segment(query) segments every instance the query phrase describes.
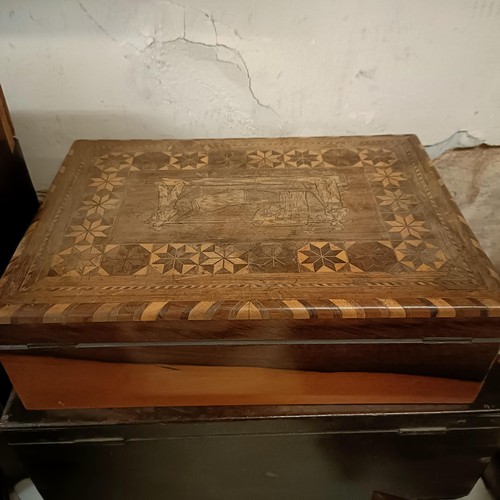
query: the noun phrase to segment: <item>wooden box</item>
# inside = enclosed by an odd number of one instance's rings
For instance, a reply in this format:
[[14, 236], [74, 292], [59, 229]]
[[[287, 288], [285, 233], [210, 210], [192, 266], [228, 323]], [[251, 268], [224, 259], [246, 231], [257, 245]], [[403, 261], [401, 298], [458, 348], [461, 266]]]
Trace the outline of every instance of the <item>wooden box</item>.
[[77, 141], [69, 153], [40, 212], [17, 251], [0, 285], [0, 357], [25, 406], [32, 409], [158, 406], [376, 404], [442, 404], [481, 405], [497, 402], [500, 300], [499, 278], [447, 191], [415, 136], [162, 141]]

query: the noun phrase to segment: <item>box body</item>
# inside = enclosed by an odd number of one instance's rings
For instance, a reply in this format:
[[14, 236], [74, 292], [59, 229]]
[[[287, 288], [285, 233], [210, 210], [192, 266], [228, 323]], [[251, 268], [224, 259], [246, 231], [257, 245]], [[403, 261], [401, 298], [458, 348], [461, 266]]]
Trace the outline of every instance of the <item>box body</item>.
[[[28, 232], [2, 281], [0, 311], [2, 360], [24, 402], [31, 407], [48, 408], [60, 400], [65, 407], [166, 405], [233, 404], [235, 396], [245, 396], [237, 404], [344, 403], [473, 403], [498, 352], [500, 306], [498, 277], [414, 136], [253, 139], [172, 141], [77, 141], [70, 152], [37, 219]], [[62, 391], [61, 373], [74, 383], [87, 379], [89, 396], [98, 384], [100, 373], [110, 393], [124, 396], [107, 400], [88, 399], [77, 401]], [[154, 380], [146, 397], [124, 380]], [[54, 389], [44, 396], [31, 381], [37, 370], [48, 378], [34, 378]], [[174, 388], [190, 397], [172, 399]], [[201, 386], [198, 381], [213, 380], [212, 386]], [[82, 373], [95, 373], [93, 382]], [[43, 357], [32, 362], [32, 353]], [[433, 396], [429, 387], [440, 387]]]

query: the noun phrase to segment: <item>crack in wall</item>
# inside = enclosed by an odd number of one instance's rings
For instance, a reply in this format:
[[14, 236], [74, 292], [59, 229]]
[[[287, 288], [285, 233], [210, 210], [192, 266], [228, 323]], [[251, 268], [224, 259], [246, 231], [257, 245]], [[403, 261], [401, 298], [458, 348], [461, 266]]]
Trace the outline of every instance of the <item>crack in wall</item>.
[[[230, 65], [237, 68], [239, 72], [245, 76], [247, 83], [247, 87], [254, 102], [260, 107], [272, 111], [279, 119], [279, 115], [273, 107], [262, 102], [256, 95], [253, 88], [252, 78], [245, 60], [238, 50], [225, 44], [219, 43], [218, 41], [214, 44], [198, 41], [194, 41], [183, 35], [182, 37], [177, 37], [173, 39], [164, 41], [158, 41], [154, 36], [152, 42], [145, 47], [141, 52], [151, 49], [155, 44], [166, 46], [181, 41], [194, 46], [201, 46], [212, 49], [214, 50], [215, 58], [217, 62]], [[224, 48], [230, 52], [240, 61], [241, 65], [229, 60], [221, 59], [218, 52], [218, 48]]]
[[119, 41], [104, 28], [90, 13], [80, 0], [77, 1], [77, 2], [80, 8], [84, 13], [89, 20], [104, 34], [113, 41], [117, 43], [119, 43]]
[[[216, 23], [218, 23], [214, 18], [212, 14], [201, 9], [193, 7], [189, 7], [169, 0], [167, 3], [173, 6], [183, 9], [184, 13], [183, 20], [183, 36], [163, 42], [159, 42], [155, 39], [144, 50], [157, 43], [167, 44], [174, 43], [181, 40], [189, 44], [202, 46], [214, 49], [215, 51], [216, 60], [219, 62], [233, 65], [246, 77], [248, 89], [254, 101], [259, 107], [270, 110], [279, 118], [281, 118], [273, 107], [262, 102], [254, 92], [252, 78], [247, 64], [240, 51], [233, 47], [220, 43]], [[212, 44], [204, 42], [192, 40], [187, 37], [186, 26], [186, 10], [188, 8], [205, 16], [211, 23], [215, 37], [216, 43]], [[228, 60], [221, 59], [218, 53], [218, 48], [223, 48], [227, 50], [237, 57], [241, 63], [243, 69], [237, 64]], [[233, 27], [220, 23], [230, 28], [236, 37], [243, 39], [239, 33]]]
[[[164, 3], [180, 8], [184, 10], [184, 12], [188, 9], [193, 10], [191, 11], [197, 12], [203, 15], [209, 19], [213, 19], [213, 16], [208, 12], [201, 9], [197, 7], [191, 6], [187, 6], [168, 0]], [[231, 30], [234, 35], [241, 40], [246, 40], [234, 27], [220, 21], [217, 21], [217, 24], [224, 26]], [[184, 33], [185, 36], [185, 30]]]
[[[252, 84], [252, 79], [246, 62], [239, 50], [221, 43], [219, 41], [218, 31], [216, 26], [216, 22], [211, 14], [209, 17], [211, 23], [213, 27], [214, 32], [216, 41], [215, 47], [222, 47], [234, 53], [238, 57], [242, 64], [244, 68], [244, 73], [247, 79], [248, 83], [248, 88], [254, 100], [260, 107], [268, 109], [272, 111], [275, 115], [279, 117], [278, 113], [269, 105], [262, 103], [259, 98], [255, 94]], [[219, 59], [217, 52], [216, 57], [218, 61], [225, 62]], [[235, 65], [241, 70], [241, 69], [236, 63]], [[226, 61], [230, 63], [230, 61]]]
[[76, 0], [79, 7], [85, 15], [92, 23], [102, 33], [111, 40], [116, 43], [130, 48], [137, 52], [141, 52], [141, 50], [131, 43], [126, 41], [125, 43], [121, 42], [115, 37], [101, 24], [94, 17], [83, 4], [80, 0]]
[[[130, 43], [124, 44], [142, 55], [147, 49], [152, 49], [155, 44], [167, 45], [180, 41], [193, 45], [198, 45], [213, 49], [215, 52], [215, 58], [218, 62], [231, 65], [235, 67], [245, 76], [248, 89], [253, 100], [259, 107], [269, 110], [279, 118], [281, 117], [271, 105], [263, 103], [255, 93], [252, 78], [247, 63], [239, 50], [224, 43], [220, 43], [219, 36], [215, 19], [212, 14], [197, 8], [184, 6], [175, 2], [168, 1], [167, 4], [183, 9], [183, 17], [182, 36], [172, 39], [164, 41], [159, 41], [157, 37], [153, 35], [153, 40], [141, 49]], [[186, 25], [186, 11], [188, 8], [203, 15], [210, 21], [215, 37], [215, 44], [192, 40], [187, 36]], [[105, 35], [114, 42], [120, 44], [120, 41], [113, 36], [104, 26], [98, 22], [95, 18], [87, 9], [80, 0], [77, 1], [80, 8], [89, 20]], [[234, 62], [230, 60], [221, 59], [218, 49], [222, 48], [226, 50], [239, 60], [240, 64]], [[233, 28], [228, 26], [231, 30], [238, 38], [242, 39], [239, 33]]]

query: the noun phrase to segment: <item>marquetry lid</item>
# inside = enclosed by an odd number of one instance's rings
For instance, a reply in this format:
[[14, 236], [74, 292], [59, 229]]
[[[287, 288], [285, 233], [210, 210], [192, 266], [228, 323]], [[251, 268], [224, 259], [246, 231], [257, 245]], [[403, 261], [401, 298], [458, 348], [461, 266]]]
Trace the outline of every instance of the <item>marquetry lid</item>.
[[2, 323], [115, 321], [179, 319], [253, 319], [367, 317], [500, 316], [499, 278], [434, 170], [416, 136], [383, 136], [379, 137], [307, 138], [165, 141], [76, 141], [64, 162], [45, 203], [2, 280], [0, 318]]

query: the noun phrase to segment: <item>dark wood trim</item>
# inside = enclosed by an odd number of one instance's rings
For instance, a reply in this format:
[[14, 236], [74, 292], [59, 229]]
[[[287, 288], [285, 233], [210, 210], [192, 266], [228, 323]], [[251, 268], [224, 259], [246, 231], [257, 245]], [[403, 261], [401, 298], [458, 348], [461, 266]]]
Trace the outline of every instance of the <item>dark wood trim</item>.
[[183, 320], [153, 321], [138, 321], [54, 324], [50, 323], [2, 325], [0, 340], [0, 351], [3, 346], [7, 347], [32, 345], [73, 346], [84, 344], [177, 342], [188, 342], [193, 345], [206, 342], [277, 341], [292, 343], [298, 341], [338, 341], [342, 343], [359, 342], [387, 342], [396, 341], [400, 342], [437, 343], [444, 342], [481, 343], [481, 340], [493, 343], [500, 343], [500, 318], [472, 318], [468, 319], [438, 318], [429, 319], [403, 319], [396, 321], [388, 319], [346, 319], [272, 320], [240, 320], [236, 321], [226, 320], [217, 321], [205, 320], [187, 322]]

